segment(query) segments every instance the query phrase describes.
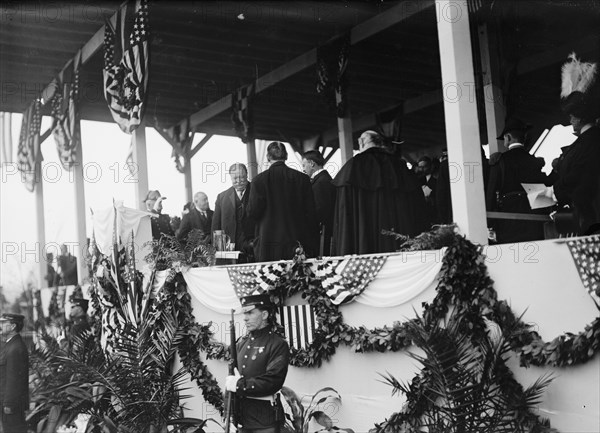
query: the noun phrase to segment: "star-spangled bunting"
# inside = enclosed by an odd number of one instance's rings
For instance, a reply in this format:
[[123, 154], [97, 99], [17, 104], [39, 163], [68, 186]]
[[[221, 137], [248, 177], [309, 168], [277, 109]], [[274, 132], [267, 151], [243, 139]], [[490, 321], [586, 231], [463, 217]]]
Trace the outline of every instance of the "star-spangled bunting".
[[349, 302], [362, 293], [367, 286], [377, 275], [385, 263], [387, 258], [386, 256], [376, 256], [360, 257], [356, 256], [342, 259], [329, 260], [318, 265], [314, 275], [322, 281], [322, 285], [331, 301], [337, 305], [344, 304]]
[[[81, 49], [75, 57], [71, 66], [72, 67], [71, 76], [65, 80], [65, 73], [60, 74], [56, 83], [58, 88], [52, 100], [52, 115], [53, 121], [52, 132], [58, 153], [58, 156], [63, 167], [68, 170], [77, 162], [77, 157], [76, 153], [78, 144], [81, 140], [81, 129], [79, 121], [79, 72], [81, 65]], [[70, 78], [72, 82], [67, 82]]]
[[567, 241], [568, 246], [585, 289], [586, 289], [599, 308], [600, 308], [600, 235], [596, 235]]
[[40, 144], [39, 142], [40, 138], [41, 115], [40, 111], [41, 107], [41, 102], [36, 99], [27, 109], [23, 114], [22, 124], [20, 134], [17, 159], [18, 163], [18, 168], [21, 172], [22, 180], [28, 190], [32, 193], [37, 180], [35, 170], [37, 162], [41, 159]]
[[[148, 4], [147, 0], [137, 0], [134, 7], [129, 3], [123, 12], [121, 8], [117, 13], [116, 26], [112, 26], [110, 20], [105, 24], [104, 47], [104, 92], [109, 108], [114, 120], [124, 132], [130, 133], [138, 127], [141, 123], [145, 106], [146, 92], [148, 80], [149, 56], [149, 45]], [[133, 15], [133, 24], [130, 23]]]
[[281, 276], [285, 275], [288, 271], [290, 264], [289, 262], [281, 261], [281, 262], [264, 265], [254, 265], [230, 267], [227, 268], [230, 280], [239, 299], [240, 298], [251, 295], [263, 294], [272, 289]]

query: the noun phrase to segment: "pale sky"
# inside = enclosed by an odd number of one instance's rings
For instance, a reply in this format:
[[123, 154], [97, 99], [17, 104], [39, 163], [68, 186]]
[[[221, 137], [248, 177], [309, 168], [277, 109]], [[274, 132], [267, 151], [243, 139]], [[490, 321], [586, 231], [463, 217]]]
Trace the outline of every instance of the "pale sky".
[[[37, 281], [33, 253], [26, 253], [35, 249], [37, 240], [35, 206], [35, 195], [27, 191], [15, 166], [2, 160], [0, 191], [0, 243], [2, 247], [2, 259], [0, 265], [0, 282], [8, 299], [12, 300], [26, 285], [27, 280]], [[113, 123], [81, 121], [82, 134], [87, 228], [88, 237], [92, 233], [90, 208], [99, 209], [112, 206], [112, 199], [122, 200], [127, 207], [142, 208], [141, 203], [134, 203], [134, 184], [125, 164], [130, 145], [130, 136], [124, 133]], [[76, 242], [75, 221], [74, 183], [68, 172], [60, 165], [53, 137], [49, 137], [42, 145], [43, 163], [42, 167], [46, 244], [69, 242]], [[214, 136], [192, 159], [192, 192], [203, 191], [208, 195], [210, 204], [213, 209], [217, 194], [231, 186], [228, 171], [229, 166], [236, 162], [247, 163], [246, 146], [236, 137]], [[164, 202], [163, 213], [180, 216], [185, 201], [184, 176], [176, 170], [171, 154], [171, 146], [152, 128], [146, 128], [149, 189], [157, 189], [167, 198]], [[21, 122], [21, 114], [13, 114], [12, 130], [14, 160], [16, 155]], [[333, 176], [340, 166], [339, 150], [326, 166]], [[301, 170], [297, 156], [288, 145], [288, 165]], [[50, 124], [50, 119], [44, 116], [41, 131], [45, 131]], [[203, 134], [196, 134], [195, 143], [202, 138]]]

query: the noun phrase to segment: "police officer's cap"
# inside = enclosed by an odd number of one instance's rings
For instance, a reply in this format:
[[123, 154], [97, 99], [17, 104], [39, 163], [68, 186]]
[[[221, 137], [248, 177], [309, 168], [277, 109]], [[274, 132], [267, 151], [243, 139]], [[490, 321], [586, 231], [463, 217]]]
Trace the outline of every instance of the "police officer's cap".
[[71, 306], [74, 307], [80, 307], [85, 311], [87, 311], [89, 302], [87, 299], [81, 298], [73, 298], [71, 301]]
[[7, 313], [3, 313], [0, 317], [0, 321], [7, 321], [16, 324], [22, 324], [24, 320], [24, 316], [19, 314]]
[[259, 294], [257, 295], [251, 295], [243, 297], [240, 300], [242, 307], [242, 312], [248, 312], [255, 308], [259, 306], [266, 307], [271, 307], [274, 305], [271, 300], [270, 296], [267, 294]]

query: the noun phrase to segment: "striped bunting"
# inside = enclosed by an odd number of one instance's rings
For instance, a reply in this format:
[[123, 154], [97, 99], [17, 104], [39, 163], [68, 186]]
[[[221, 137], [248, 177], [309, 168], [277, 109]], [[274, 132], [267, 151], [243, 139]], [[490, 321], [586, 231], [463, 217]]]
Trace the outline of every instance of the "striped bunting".
[[387, 260], [387, 256], [353, 256], [348, 258], [328, 260], [319, 264], [315, 272], [315, 276], [321, 280], [326, 293], [335, 305], [340, 305], [349, 302], [362, 293], [367, 286], [376, 276]]
[[596, 304], [600, 309], [600, 235], [595, 235], [568, 241], [567, 245], [571, 254], [584, 287]]
[[21, 172], [22, 181], [30, 192], [33, 192], [36, 181], [35, 170], [36, 163], [41, 159], [39, 137], [41, 122], [41, 112], [40, 114], [41, 105], [40, 101], [36, 99], [27, 109], [23, 114], [17, 155], [18, 167]]
[[315, 314], [311, 305], [304, 305], [282, 306], [280, 309], [280, 323], [284, 329], [285, 337], [289, 344], [290, 348], [299, 349], [307, 349], [313, 341], [314, 337], [314, 333], [317, 327]]
[[52, 110], [53, 124], [52, 131], [61, 163], [64, 168], [68, 169], [76, 163], [76, 150], [81, 138], [78, 108], [79, 88], [79, 78], [81, 62], [81, 49], [77, 54], [72, 64], [72, 82], [65, 82], [63, 73], [59, 74], [57, 85], [58, 88], [52, 100]]
[[136, 0], [134, 8], [130, 3], [126, 7], [124, 12], [121, 7], [117, 13], [116, 27], [113, 27], [110, 21], [105, 24], [104, 47], [104, 94], [114, 120], [124, 132], [130, 133], [140, 125], [145, 107], [146, 92], [148, 80], [149, 54], [149, 42], [148, 7], [147, 0]]
[[245, 144], [254, 139], [253, 135], [253, 123], [252, 100], [255, 93], [254, 88], [254, 84], [250, 84], [250, 85], [242, 87], [232, 93], [232, 121], [235, 127], [236, 133]]
[[239, 299], [240, 298], [251, 295], [263, 294], [272, 289], [279, 278], [287, 273], [290, 263], [285, 261], [265, 265], [255, 265], [227, 267], [229, 278]]

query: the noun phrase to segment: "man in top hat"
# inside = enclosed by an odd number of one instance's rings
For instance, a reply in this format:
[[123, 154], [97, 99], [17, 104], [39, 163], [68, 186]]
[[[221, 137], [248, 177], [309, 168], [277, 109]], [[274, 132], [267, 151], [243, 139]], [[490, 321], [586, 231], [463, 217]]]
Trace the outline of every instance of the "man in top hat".
[[29, 402], [29, 391], [28, 387], [29, 377], [29, 361], [27, 349], [20, 335], [24, 321], [24, 315], [4, 313], [0, 317], [0, 403], [2, 431], [13, 433], [27, 433], [27, 426], [25, 420], [25, 412], [28, 408]]
[[248, 333], [237, 341], [237, 363], [239, 370], [235, 369], [235, 375], [227, 376], [225, 383], [226, 391], [235, 392], [237, 397], [237, 420], [242, 432], [278, 433], [284, 420], [283, 410], [278, 394], [284, 383], [287, 374], [289, 359], [289, 347], [286, 341], [273, 331], [274, 307], [268, 294], [260, 294], [243, 297], [241, 301], [244, 318]]
[[[486, 194], [486, 203], [488, 211], [496, 211], [522, 213], [540, 213], [545, 211], [532, 211], [525, 190], [520, 183], [530, 183], [545, 184], [548, 180], [546, 175], [542, 171], [544, 161], [530, 154], [525, 145], [526, 132], [532, 127], [517, 118], [509, 118], [506, 122], [504, 129], [498, 139], [503, 139], [508, 150], [503, 153], [498, 152], [491, 155], [489, 163], [490, 171]], [[539, 240], [544, 238], [542, 222], [517, 220], [497, 220], [494, 224], [498, 242], [505, 243]]]
[[152, 236], [154, 240], [159, 240], [162, 234], [173, 236], [175, 236], [170, 223], [170, 216], [162, 213], [163, 206], [161, 202], [167, 198], [163, 197], [158, 190], [150, 190], [144, 200], [147, 210], [155, 215], [151, 219]]
[[71, 308], [69, 316], [71, 322], [70, 333], [71, 337], [75, 336], [81, 338], [87, 333], [91, 331], [91, 328], [88, 321], [88, 317], [87, 313], [89, 302], [87, 299], [81, 298], [73, 298], [71, 301]]

